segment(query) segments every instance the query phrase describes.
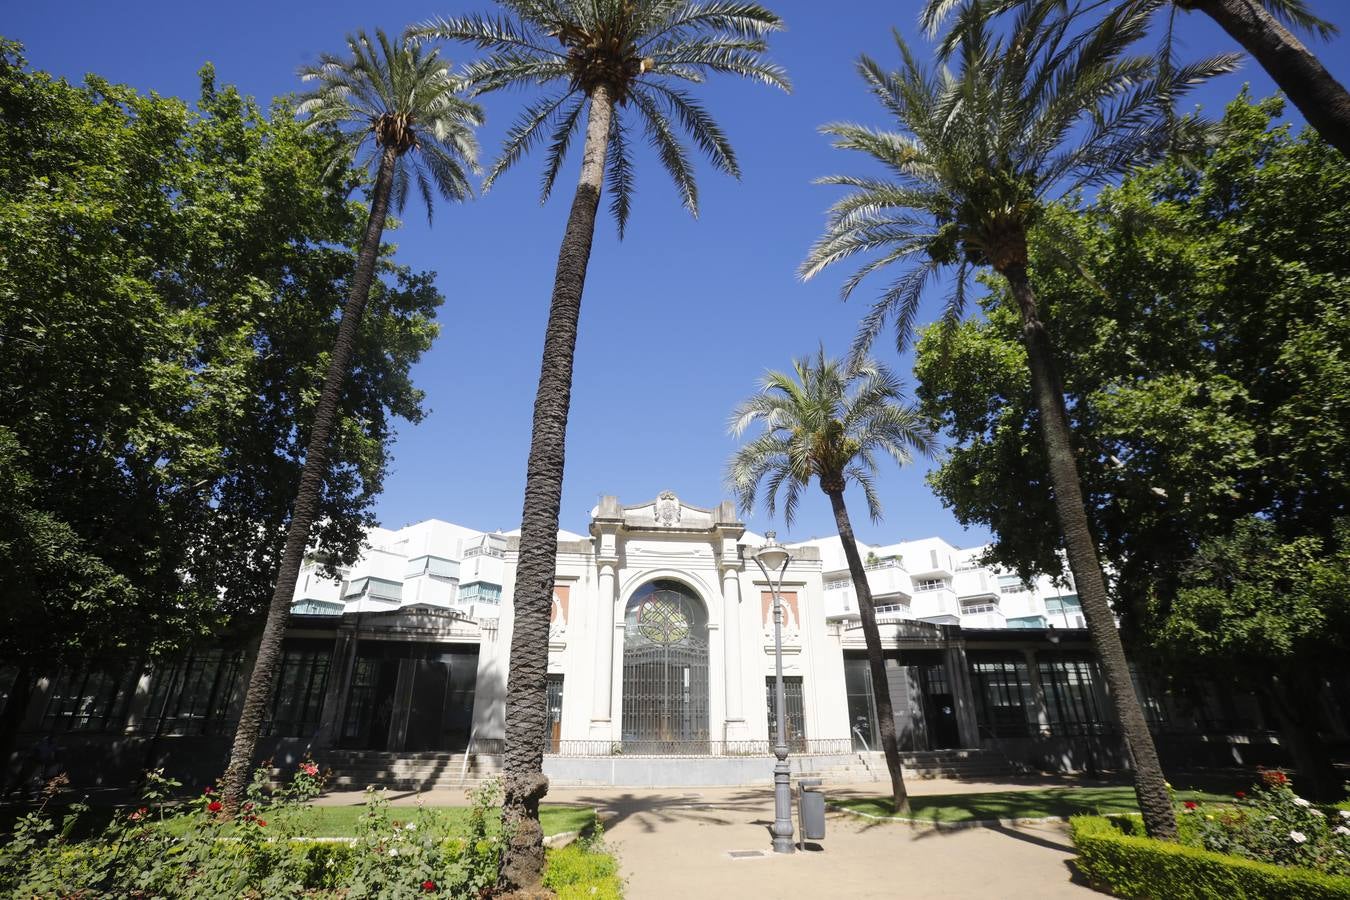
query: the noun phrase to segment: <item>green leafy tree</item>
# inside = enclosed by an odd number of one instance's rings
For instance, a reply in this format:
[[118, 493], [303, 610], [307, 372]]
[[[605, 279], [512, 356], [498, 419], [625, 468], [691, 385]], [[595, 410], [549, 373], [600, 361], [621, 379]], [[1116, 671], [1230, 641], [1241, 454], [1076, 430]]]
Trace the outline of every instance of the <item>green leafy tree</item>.
[[883, 749], [891, 781], [894, 810], [907, 814], [910, 805], [904, 782], [882, 643], [870, 589], [845, 502], [845, 488], [851, 480], [863, 490], [872, 522], [880, 521], [883, 512], [873, 481], [881, 454], [903, 466], [912, 462], [912, 452], [929, 453], [932, 436], [925, 419], [903, 401], [900, 382], [886, 367], [866, 359], [851, 369], [826, 356], [822, 347], [816, 358], [795, 359], [792, 374], [769, 371], [759, 392], [741, 404], [732, 415], [730, 430], [737, 438], [751, 428], [762, 425], [762, 432], [743, 446], [731, 459], [727, 479], [745, 512], [753, 510], [760, 485], [766, 483], [765, 506], [772, 517], [780, 490], [785, 494], [782, 506], [785, 522], [792, 523], [802, 490], [815, 480], [830, 502], [857, 596]]
[[933, 72], [919, 62], [897, 33], [902, 69], [889, 73], [864, 56], [858, 70], [900, 131], [880, 131], [853, 124], [826, 125], [838, 148], [864, 152], [883, 168], [885, 176], [833, 176], [823, 181], [852, 189], [833, 206], [825, 234], [812, 248], [801, 270], [805, 278], [859, 254], [871, 256], [843, 285], [845, 298], [871, 273], [908, 262], [863, 321], [854, 353], [863, 351], [891, 320], [901, 349], [910, 338], [923, 286], [941, 270], [956, 266], [956, 287], [944, 315], [950, 325], [963, 315], [967, 274], [986, 265], [1006, 281], [1018, 311], [1058, 520], [1094, 643], [1111, 688], [1114, 710], [1134, 763], [1138, 799], [1151, 835], [1175, 837], [1175, 818], [1151, 736], [1134, 693], [1084, 506], [1054, 351], [1028, 274], [1027, 236], [1049, 200], [1110, 179], [1161, 150], [1172, 135], [1167, 125], [1171, 100], [1208, 76], [1231, 68], [1232, 58], [1220, 57], [1160, 74], [1152, 57], [1127, 55], [1146, 30], [1147, 15], [1122, 9], [1082, 40], [1073, 32], [1071, 19], [1046, 2], [1029, 8], [1004, 32], [994, 33], [982, 18], [963, 23], [957, 71]]
[[[1083, 212], [1052, 207], [1050, 229], [1035, 229], [1030, 250], [1053, 341], [1062, 354], [1075, 446], [1095, 536], [1112, 568], [1123, 629], [1142, 655], [1155, 641], [1154, 617], [1176, 597], [1182, 573], [1203, 542], [1225, 539], [1242, 520], [1255, 516], [1275, 524], [1282, 538], [1331, 539], [1333, 523], [1350, 512], [1350, 362], [1350, 254], [1343, 238], [1350, 225], [1350, 163], [1309, 129], [1295, 139], [1287, 126], [1271, 127], [1284, 101], [1249, 102], [1245, 94], [1229, 105], [1221, 126], [1222, 138], [1208, 154], [1183, 164], [1172, 159], [1133, 175]], [[950, 336], [929, 331], [918, 346], [916, 369], [924, 411], [941, 421], [953, 447], [929, 481], [961, 522], [987, 524], [995, 534], [992, 558], [1023, 573], [1061, 575], [1057, 538], [1038, 527], [1054, 510], [1044, 488], [1045, 459], [1025, 437], [1038, 427], [1038, 413], [1026, 376], [1019, 317], [1008, 306], [1006, 289], [994, 283], [983, 321], [966, 322]], [[1060, 235], [1068, 231], [1081, 251], [1071, 262], [1059, 251]], [[1309, 740], [1289, 734], [1291, 749]]]
[[1325, 673], [1339, 670], [1350, 650], [1350, 532], [1350, 519], [1338, 520], [1330, 537], [1281, 538], [1274, 523], [1253, 517], [1237, 523], [1231, 535], [1206, 542], [1183, 571], [1180, 590], [1169, 604], [1157, 610], [1156, 643], [1178, 669], [1215, 674], [1267, 695], [1299, 768], [1298, 792], [1312, 798], [1334, 803], [1344, 797], [1343, 778], [1336, 770], [1319, 732]]
[[[1339, 30], [1331, 23], [1311, 13], [1306, 0], [1089, 0], [1070, 3], [1065, 0], [927, 0], [920, 22], [932, 32], [954, 11], [963, 17], [987, 18], [1015, 9], [1048, 2], [1065, 9], [1081, 22], [1092, 22], [1092, 16], [1118, 6], [1153, 15], [1166, 9], [1167, 18], [1162, 56], [1168, 62], [1173, 51], [1173, 21], [1177, 10], [1203, 12], [1254, 57], [1324, 139], [1350, 158], [1350, 94], [1293, 31], [1301, 31], [1328, 40]], [[960, 37], [960, 28], [953, 29], [953, 42]]]
[[700, 83], [710, 74], [736, 75], [787, 89], [785, 72], [762, 58], [768, 34], [782, 27], [779, 17], [759, 4], [736, 2], [689, 3], [682, 0], [604, 0], [566, 5], [546, 0], [503, 0], [501, 15], [440, 18], [416, 30], [425, 37], [467, 42], [488, 53], [468, 66], [465, 73], [478, 93], [525, 85], [544, 88], [543, 97], [530, 102], [508, 132], [500, 155], [487, 174], [485, 189], [540, 141], [548, 141], [540, 197], [547, 200], [585, 113], [581, 170], [559, 252], [534, 409], [513, 609], [514, 623], [507, 690], [504, 817], [513, 836], [502, 861], [501, 883], [508, 889], [534, 886], [539, 880], [544, 858], [537, 808], [548, 787], [541, 768], [546, 714], [547, 631], [556, 570], [557, 536], [575, 348], [582, 296], [602, 188], [611, 190], [610, 208], [622, 236], [628, 220], [634, 181], [631, 135], [640, 126], [692, 215], [698, 212], [697, 187], [689, 150], [678, 132], [683, 130], [716, 170], [738, 177], [741, 170], [726, 134], [686, 86]]
[[466, 172], [477, 164], [473, 127], [482, 122], [479, 107], [457, 96], [463, 84], [435, 49], [429, 51], [406, 36], [392, 42], [382, 30], [372, 39], [361, 31], [347, 39], [348, 56], [324, 55], [316, 65], [302, 68], [301, 77], [316, 84], [297, 109], [312, 129], [336, 131], [340, 135], [338, 164], [375, 165], [370, 211], [311, 426], [296, 497], [256, 659], [250, 677], [223, 784], [223, 801], [232, 809], [242, 800], [267, 707], [298, 576], [320, 506], [339, 406], [353, 362], [361, 320], [370, 294], [390, 204], [400, 209], [414, 180], [431, 216], [433, 191], [445, 200], [462, 201], [472, 195]]
[[[17, 44], [0, 48], [0, 372], [0, 576], [9, 587], [0, 612], [0, 663], [18, 674], [0, 729], [7, 747], [36, 673], [138, 653], [161, 654], [256, 615], [272, 588], [323, 362], [365, 218], [363, 207], [345, 199], [359, 179], [344, 167], [327, 172], [333, 138], [304, 132], [284, 102], [266, 112], [204, 70], [196, 108], [89, 76], [79, 87], [29, 69]], [[423, 413], [409, 371], [435, 335], [434, 312], [442, 300], [428, 274], [413, 273], [382, 258], [368, 318], [357, 336], [353, 387], [343, 395], [315, 547], [339, 565], [355, 558], [381, 486], [396, 415], [416, 422]]]

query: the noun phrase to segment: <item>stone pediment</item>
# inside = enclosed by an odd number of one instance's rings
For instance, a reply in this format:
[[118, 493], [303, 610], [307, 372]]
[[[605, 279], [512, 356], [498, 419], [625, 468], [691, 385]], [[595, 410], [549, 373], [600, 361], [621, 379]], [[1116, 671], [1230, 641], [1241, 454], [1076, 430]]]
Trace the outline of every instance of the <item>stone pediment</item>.
[[615, 497], [604, 497], [595, 514], [595, 520], [617, 521], [625, 531], [656, 531], [711, 532], [718, 526], [734, 525], [743, 528], [736, 515], [734, 505], [729, 501], [724, 501], [715, 508], [703, 508], [684, 503], [671, 491], [663, 491], [657, 498], [646, 503], [621, 507]]

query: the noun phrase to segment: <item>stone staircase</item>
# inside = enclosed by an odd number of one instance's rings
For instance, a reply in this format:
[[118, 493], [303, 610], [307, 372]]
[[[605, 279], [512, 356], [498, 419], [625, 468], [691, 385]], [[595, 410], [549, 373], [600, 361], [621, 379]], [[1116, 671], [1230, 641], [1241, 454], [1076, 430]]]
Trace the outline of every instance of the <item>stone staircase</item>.
[[[997, 751], [981, 749], [964, 750], [902, 751], [901, 756], [904, 777], [908, 779], [926, 779], [945, 778], [976, 781], [993, 780], [1018, 774], [1020, 770]], [[877, 781], [889, 781], [884, 755], [881, 751], [857, 752], [848, 764], [827, 767], [816, 773], [828, 782], [841, 783]]]
[[471, 755], [466, 766], [463, 752], [399, 752], [329, 750], [315, 759], [322, 768], [333, 770], [327, 788], [339, 790], [363, 790], [369, 785], [401, 791], [470, 790], [501, 771], [500, 757], [495, 754], [475, 753]]

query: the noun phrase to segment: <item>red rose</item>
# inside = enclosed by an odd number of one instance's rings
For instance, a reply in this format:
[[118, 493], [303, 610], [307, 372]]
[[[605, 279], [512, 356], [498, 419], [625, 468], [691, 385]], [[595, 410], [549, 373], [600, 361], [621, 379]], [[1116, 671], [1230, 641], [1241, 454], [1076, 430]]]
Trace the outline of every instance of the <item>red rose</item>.
[[1245, 799], [1246, 795], [1244, 791], [1237, 791], [1235, 794], [1236, 799], [1240, 800]]
[[1184, 807], [1188, 810], [1193, 810], [1197, 808], [1197, 803], [1194, 801], [1185, 801]]
[[260, 818], [255, 820], [259, 827], [266, 827], [266, 821]]
[[430, 892], [435, 890], [436, 886], [435, 881], [427, 880], [422, 883], [422, 887], [424, 891]]
[[213, 813], [220, 812], [223, 807], [222, 803], [219, 801], [211, 801], [206, 808]]

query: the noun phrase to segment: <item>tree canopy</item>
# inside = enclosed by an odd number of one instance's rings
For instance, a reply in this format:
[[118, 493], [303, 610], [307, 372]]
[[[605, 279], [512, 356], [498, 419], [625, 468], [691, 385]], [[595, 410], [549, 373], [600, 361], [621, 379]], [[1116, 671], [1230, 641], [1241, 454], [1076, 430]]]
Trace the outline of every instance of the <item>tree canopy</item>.
[[[265, 604], [273, 578], [314, 405], [365, 215], [353, 196], [365, 175], [329, 165], [339, 140], [333, 132], [307, 134], [283, 100], [266, 111], [204, 70], [196, 107], [89, 76], [81, 86], [29, 69], [17, 44], [5, 43], [0, 55], [0, 314], [0, 575], [8, 591], [0, 626], [0, 660], [165, 648]], [[343, 411], [324, 497], [316, 546], [335, 564], [354, 558], [385, 472], [395, 416], [416, 422], [424, 413], [409, 369], [435, 337], [434, 311], [442, 301], [430, 275], [392, 265], [386, 248]]]
[[[1245, 94], [1227, 108], [1222, 141], [1193, 167], [1167, 160], [1102, 193], [1083, 215], [1051, 207], [1048, 227], [1032, 231], [1033, 272], [1058, 349], [1093, 528], [1118, 578], [1117, 592], [1136, 613], [1148, 595], [1174, 597], [1183, 565], [1204, 541], [1225, 536], [1246, 517], [1261, 516], [1285, 537], [1328, 536], [1350, 498], [1350, 256], [1344, 237], [1350, 227], [1350, 163], [1310, 132], [1295, 138], [1287, 125], [1271, 127], [1283, 108], [1278, 98], [1252, 103]], [[987, 524], [995, 534], [991, 558], [1026, 573], [1062, 574], [1056, 536], [1041, 526], [1052, 514], [1041, 444], [1029, 438], [1037, 426], [1016, 317], [994, 289], [982, 300], [983, 318], [965, 323], [945, 338], [932, 330], [917, 347], [918, 395], [926, 412], [940, 419], [953, 447], [930, 483], [961, 522]], [[1077, 246], [1072, 262], [1062, 250], [1066, 233]]]

